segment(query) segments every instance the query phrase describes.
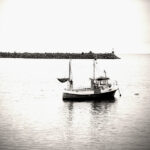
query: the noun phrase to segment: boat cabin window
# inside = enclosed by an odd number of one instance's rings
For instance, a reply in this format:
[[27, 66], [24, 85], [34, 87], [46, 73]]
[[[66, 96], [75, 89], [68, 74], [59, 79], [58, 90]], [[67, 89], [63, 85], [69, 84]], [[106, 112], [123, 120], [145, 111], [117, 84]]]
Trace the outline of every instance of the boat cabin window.
[[108, 83], [108, 81], [106, 80], [101, 80], [100, 83], [100, 85], [104, 85]]

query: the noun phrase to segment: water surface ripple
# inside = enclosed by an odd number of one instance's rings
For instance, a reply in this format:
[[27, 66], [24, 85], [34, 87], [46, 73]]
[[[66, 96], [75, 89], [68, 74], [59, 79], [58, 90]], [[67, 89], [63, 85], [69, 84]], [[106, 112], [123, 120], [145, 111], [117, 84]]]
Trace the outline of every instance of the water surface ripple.
[[[63, 89], [66, 85], [59, 83], [55, 78], [68, 76], [68, 60], [22, 59], [0, 59], [0, 140], [0, 150], [64, 150], [62, 149], [75, 150], [91, 149], [96, 150], [148, 150], [150, 146], [150, 116], [150, 96], [149, 92], [150, 86], [150, 60], [150, 55], [125, 55], [119, 60], [98, 60], [96, 75], [103, 73], [103, 69], [107, 70], [107, 74], [113, 79], [117, 79], [119, 84], [122, 95], [121, 99], [117, 92], [115, 101], [104, 101], [100, 102], [96, 101], [78, 102], [62, 102], [62, 93]], [[72, 60], [73, 77], [75, 83], [75, 87], [84, 87], [89, 86], [89, 79], [92, 75], [92, 60]]]

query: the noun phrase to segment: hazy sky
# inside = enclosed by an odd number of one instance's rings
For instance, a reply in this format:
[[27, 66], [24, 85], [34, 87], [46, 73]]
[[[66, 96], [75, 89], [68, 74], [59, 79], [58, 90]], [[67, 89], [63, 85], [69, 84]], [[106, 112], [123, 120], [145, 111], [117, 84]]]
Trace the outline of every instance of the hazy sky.
[[150, 0], [0, 0], [0, 51], [18, 51], [22, 52], [26, 51], [31, 52], [43, 52], [47, 51], [60, 52], [79, 52], [83, 51], [86, 52], [90, 51], [99, 52], [106, 52], [111, 51], [113, 47], [117, 53], [132, 52], [130, 53], [142, 52], [140, 53], [150, 52]]

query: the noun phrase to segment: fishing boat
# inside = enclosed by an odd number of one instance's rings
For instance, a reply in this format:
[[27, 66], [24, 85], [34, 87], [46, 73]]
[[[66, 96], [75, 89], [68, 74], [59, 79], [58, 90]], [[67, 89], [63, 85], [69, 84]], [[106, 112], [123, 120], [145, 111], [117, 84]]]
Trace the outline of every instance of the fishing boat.
[[[118, 86], [117, 81], [113, 81], [113, 83], [108, 76], [107, 78], [106, 72], [104, 69], [104, 76], [101, 76], [96, 78], [95, 75], [95, 71], [96, 59], [94, 59], [93, 64], [93, 78], [90, 78], [90, 80], [91, 84], [89, 88], [85, 88], [75, 89], [73, 87], [72, 70], [71, 65], [71, 59], [69, 62], [69, 77], [67, 78], [58, 78], [59, 81], [63, 83], [66, 82], [68, 82], [68, 88], [65, 89], [63, 93], [63, 100], [67, 100], [69, 101], [76, 100], [80, 101], [87, 100], [101, 100], [114, 99], [114, 96], [117, 90], [118, 90], [120, 94], [120, 92]], [[121, 97], [121, 94], [120, 95]]]

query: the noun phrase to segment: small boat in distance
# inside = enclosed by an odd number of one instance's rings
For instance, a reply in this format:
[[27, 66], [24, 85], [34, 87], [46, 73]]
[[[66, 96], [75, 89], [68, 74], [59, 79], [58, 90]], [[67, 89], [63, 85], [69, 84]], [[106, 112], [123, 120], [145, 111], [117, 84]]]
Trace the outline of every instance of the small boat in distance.
[[[114, 99], [115, 92], [118, 90], [120, 93], [118, 86], [117, 81], [112, 82], [107, 76], [106, 73], [105, 69], [104, 72], [104, 76], [101, 76], [97, 78], [95, 76], [95, 69], [96, 61], [94, 58], [93, 65], [93, 78], [90, 78], [91, 84], [91, 86], [89, 88], [75, 89], [73, 87], [72, 71], [71, 66], [71, 59], [69, 62], [69, 77], [67, 78], [58, 78], [59, 81], [63, 83], [66, 82], [68, 82], [68, 88], [64, 90], [63, 95], [63, 100], [67, 100], [70, 101], [75, 100], [79, 101], [90, 100], [101, 100]], [[120, 95], [121, 97], [121, 94]]]

